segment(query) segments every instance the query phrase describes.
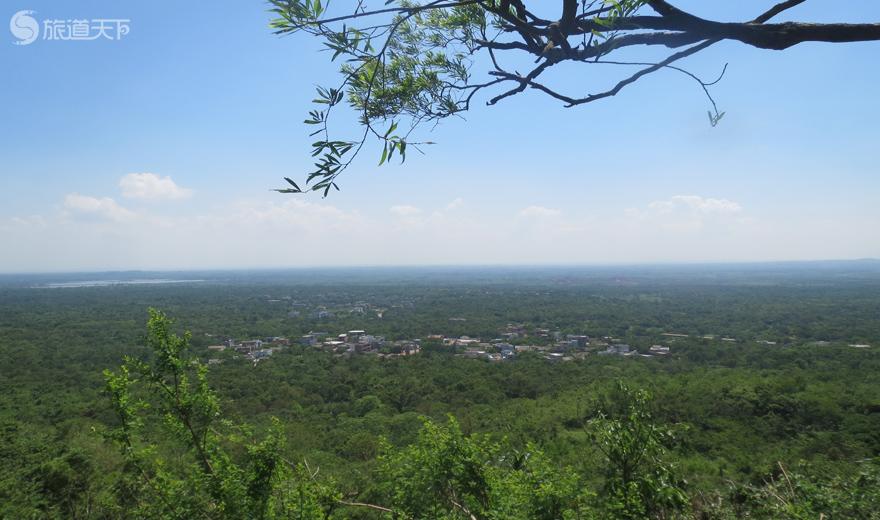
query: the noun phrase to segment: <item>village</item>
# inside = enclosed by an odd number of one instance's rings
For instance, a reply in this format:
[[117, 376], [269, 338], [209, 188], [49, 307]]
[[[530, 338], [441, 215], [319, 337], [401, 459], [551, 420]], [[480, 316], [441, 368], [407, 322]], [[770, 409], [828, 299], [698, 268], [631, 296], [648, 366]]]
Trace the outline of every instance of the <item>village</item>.
[[[525, 353], [543, 358], [550, 362], [564, 362], [582, 359], [592, 355], [631, 358], [668, 358], [676, 341], [695, 340], [735, 344], [741, 340], [723, 335], [662, 332], [649, 344], [634, 347], [622, 339], [611, 336], [592, 337], [584, 334], [572, 334], [540, 327], [531, 327], [523, 323], [510, 323], [496, 332], [496, 337], [489, 339], [460, 335], [431, 334], [421, 338], [389, 340], [359, 328], [337, 333], [315, 330], [293, 339], [285, 337], [268, 337], [244, 340], [206, 334], [211, 337], [223, 339], [221, 343], [207, 347], [210, 353], [229, 351], [255, 364], [267, 359], [282, 349], [294, 346], [325, 351], [340, 357], [364, 355], [386, 358], [406, 357], [421, 353], [424, 348], [439, 349], [464, 358], [497, 362], [509, 361]], [[299, 318], [305, 314], [309, 319], [327, 322], [340, 316], [357, 317], [372, 315], [379, 319], [391, 308], [413, 306], [411, 301], [383, 306], [373, 305], [364, 301], [333, 306], [313, 307], [288, 297], [267, 297], [267, 303], [290, 305], [287, 318]], [[755, 338], [754, 343], [766, 346], [777, 346], [778, 342]], [[459, 324], [468, 320], [462, 317], [449, 317], [450, 324]], [[831, 342], [817, 341], [810, 344], [816, 346], [829, 346]], [[854, 348], [871, 348], [865, 344], [848, 344]], [[208, 364], [216, 364], [222, 361], [218, 358], [209, 358]]]
[[[326, 332], [312, 332], [299, 338], [295, 344], [300, 346], [320, 349], [339, 355], [370, 354], [382, 357], [392, 357], [412, 355], [420, 352], [421, 339], [409, 340], [386, 341], [385, 337], [369, 335], [363, 330], [352, 330], [338, 335], [331, 335]], [[232, 338], [228, 338], [221, 344], [207, 346], [208, 351], [216, 353], [230, 350], [255, 363], [268, 358], [283, 348], [291, 346], [291, 341], [284, 337], [266, 337], [268, 338], [244, 340], [238, 341]], [[216, 364], [220, 362], [220, 358], [210, 358], [207, 363]]]
[[[648, 358], [669, 355], [670, 346], [655, 344], [641, 351], [613, 337], [592, 338], [585, 335], [564, 334], [546, 329], [527, 330], [526, 326], [521, 324], [510, 324], [499, 333], [499, 337], [488, 340], [466, 336], [452, 337], [436, 334], [421, 338], [388, 341], [385, 337], [371, 334], [364, 330], [352, 330], [337, 334], [320, 331], [312, 331], [293, 341], [285, 337], [269, 337], [257, 339], [239, 340], [227, 338], [222, 343], [206, 347], [210, 353], [217, 353], [229, 350], [255, 363], [267, 359], [280, 350], [294, 345], [322, 350], [339, 356], [372, 355], [381, 358], [391, 358], [416, 355], [422, 351], [423, 344], [453, 352], [460, 357], [498, 362], [507, 361], [524, 352], [534, 353], [549, 361], [570, 361], [583, 358], [591, 354]], [[218, 358], [210, 358], [208, 364], [216, 364], [222, 361]], [[528, 342], [530, 337], [541, 341]]]

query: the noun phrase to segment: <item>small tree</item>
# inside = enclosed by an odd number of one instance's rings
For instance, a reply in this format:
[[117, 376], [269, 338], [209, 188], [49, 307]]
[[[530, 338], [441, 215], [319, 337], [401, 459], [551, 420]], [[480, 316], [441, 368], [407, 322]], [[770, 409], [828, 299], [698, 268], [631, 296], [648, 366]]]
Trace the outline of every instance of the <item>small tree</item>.
[[[119, 448], [124, 460], [123, 477], [118, 486], [119, 503], [128, 516], [143, 518], [269, 518], [323, 519], [339, 499], [330, 487], [320, 484], [304, 464], [291, 465], [283, 457], [284, 438], [280, 424], [274, 419], [263, 440], [255, 441], [250, 429], [221, 419], [219, 400], [208, 384], [206, 366], [189, 355], [189, 333], [179, 336], [171, 332], [172, 322], [161, 312], [151, 309], [146, 341], [153, 355], [148, 362], [126, 357], [125, 364], [116, 372], [105, 371], [106, 388], [120, 423], [106, 434]], [[168, 439], [167, 443], [158, 444], [154, 439]]]
[[483, 436], [467, 437], [463, 435], [457, 422], [451, 416], [447, 425], [440, 425], [426, 420], [415, 444], [398, 451], [385, 444], [383, 448], [384, 454], [380, 457], [381, 473], [386, 495], [390, 497], [394, 506], [411, 518], [484, 518], [490, 507], [491, 482], [488, 468], [499, 447]]
[[593, 497], [580, 477], [569, 468], [560, 467], [547, 458], [537, 446], [530, 444], [523, 450], [513, 450], [503, 441], [493, 441], [486, 435], [464, 435], [455, 419], [451, 417], [445, 425], [426, 420], [416, 442], [398, 451], [385, 444], [380, 461], [384, 492], [394, 506], [404, 517], [418, 519], [505, 520], [555, 520], [595, 517], [588, 508], [589, 499]]
[[605, 459], [605, 481], [599, 504], [611, 517], [624, 519], [673, 518], [688, 505], [688, 499], [683, 487], [684, 482], [677, 477], [674, 466], [668, 462], [667, 446], [672, 437], [672, 432], [655, 424], [649, 410], [650, 395], [644, 390], [632, 390], [619, 381], [616, 392], [609, 399], [610, 405], [590, 422], [588, 429], [592, 440]]

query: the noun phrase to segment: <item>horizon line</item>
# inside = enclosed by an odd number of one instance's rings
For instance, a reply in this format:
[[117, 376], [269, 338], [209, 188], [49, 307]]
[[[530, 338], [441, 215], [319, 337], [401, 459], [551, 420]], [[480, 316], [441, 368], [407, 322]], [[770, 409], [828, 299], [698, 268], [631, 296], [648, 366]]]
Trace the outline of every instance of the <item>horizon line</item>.
[[408, 269], [500, 269], [581, 268], [666, 267], [733, 266], [743, 266], [799, 264], [848, 263], [880, 263], [880, 258], [865, 257], [848, 259], [776, 260], [699, 261], [650, 261], [646, 262], [544, 263], [476, 263], [446, 264], [369, 264], [282, 266], [222, 267], [150, 268], [104, 268], [72, 270], [20, 271], [0, 271], [0, 276], [76, 275], [83, 274], [143, 273], [232, 272], [306, 271], [323, 270]]

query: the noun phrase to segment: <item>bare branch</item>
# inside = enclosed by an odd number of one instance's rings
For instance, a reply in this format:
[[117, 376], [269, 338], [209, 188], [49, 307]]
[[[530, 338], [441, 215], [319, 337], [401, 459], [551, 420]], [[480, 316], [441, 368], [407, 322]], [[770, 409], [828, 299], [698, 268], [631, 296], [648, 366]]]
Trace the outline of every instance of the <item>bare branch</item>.
[[620, 92], [625, 87], [635, 82], [642, 77], [662, 69], [674, 62], [703, 50], [716, 43], [721, 40], [709, 40], [672, 55], [660, 62], [639, 71], [627, 78], [619, 82], [612, 88], [606, 91], [575, 100], [571, 103], [569, 103], [568, 107], [589, 103], [605, 98], [613, 96]]

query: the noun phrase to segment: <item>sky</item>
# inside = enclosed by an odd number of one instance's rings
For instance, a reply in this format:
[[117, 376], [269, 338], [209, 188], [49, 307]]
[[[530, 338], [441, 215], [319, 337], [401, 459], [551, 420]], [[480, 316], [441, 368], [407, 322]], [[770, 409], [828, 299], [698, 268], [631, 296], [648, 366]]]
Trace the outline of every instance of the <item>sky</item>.
[[[311, 165], [309, 127], [303, 124], [317, 85], [333, 83], [336, 68], [308, 35], [275, 37], [268, 27], [267, 5], [260, 1], [176, 2], [3, 0], [0, 19], [8, 20], [24, 9], [43, 27], [44, 20], [125, 19], [130, 31], [117, 40], [55, 41], [38, 38], [26, 46], [0, 23], [0, 180], [0, 272], [245, 268], [360, 265], [557, 264], [713, 262], [880, 258], [879, 67], [880, 43], [803, 44], [780, 53], [724, 42], [684, 62], [691, 71], [711, 79], [728, 63], [727, 73], [712, 92], [726, 117], [713, 129], [706, 118], [707, 101], [694, 81], [671, 71], [657, 73], [605, 101], [568, 109], [536, 92], [526, 92], [488, 108], [481, 101], [462, 119], [449, 119], [419, 136], [436, 143], [420, 155], [411, 152], [404, 165], [377, 166], [379, 153], [371, 147], [339, 181], [342, 190], [329, 196], [276, 194], [285, 176], [302, 180]], [[880, 2], [810, 0], [779, 20], [880, 22]], [[679, 4], [706, 18], [744, 21], [768, 8], [773, 1], [688, 1]], [[551, 75], [554, 84], [577, 94], [613, 84], [621, 71], [571, 66]]]

